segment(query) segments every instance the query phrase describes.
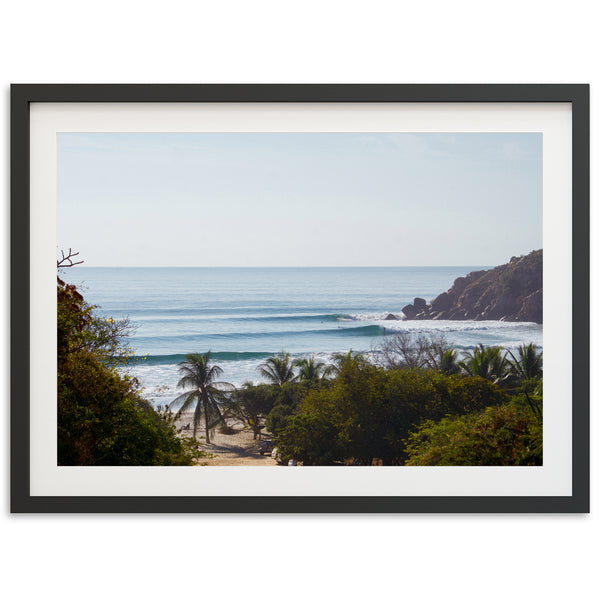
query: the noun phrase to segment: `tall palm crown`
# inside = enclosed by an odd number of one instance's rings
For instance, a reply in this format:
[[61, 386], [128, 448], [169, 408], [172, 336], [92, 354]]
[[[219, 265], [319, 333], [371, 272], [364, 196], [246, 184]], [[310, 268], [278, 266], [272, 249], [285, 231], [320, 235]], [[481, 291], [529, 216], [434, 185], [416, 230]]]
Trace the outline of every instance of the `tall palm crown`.
[[192, 388], [176, 398], [173, 402], [169, 404], [169, 408], [178, 407], [177, 418], [186, 410], [194, 406], [193, 423], [193, 436], [195, 437], [203, 416], [206, 433], [206, 442], [210, 444], [210, 431], [224, 421], [219, 405], [218, 400], [227, 390], [233, 389], [232, 385], [225, 382], [217, 382], [216, 380], [223, 371], [218, 365], [211, 364], [210, 351], [204, 354], [194, 353], [186, 355], [185, 360], [179, 364], [179, 372], [182, 376], [177, 385], [178, 388]]
[[293, 371], [293, 365], [289, 353], [282, 352], [274, 356], [267, 358], [264, 362], [259, 365], [258, 369], [261, 375], [274, 384], [280, 386], [290, 382], [294, 381], [296, 377]]
[[368, 364], [368, 361], [366, 357], [362, 352], [358, 352], [350, 350], [346, 353], [336, 353], [333, 357], [333, 362], [331, 368], [335, 374], [339, 374], [343, 370], [345, 366], [355, 364], [361, 366]]
[[541, 377], [543, 373], [543, 352], [538, 350], [535, 344], [531, 343], [527, 345], [523, 344], [517, 350], [518, 358], [511, 351], [507, 351], [510, 356], [508, 360], [510, 374], [517, 382], [521, 383], [526, 380], [531, 379], [537, 379]]
[[332, 370], [331, 366], [328, 367], [324, 362], [317, 359], [312, 355], [308, 358], [296, 359], [293, 363], [299, 370], [297, 377], [298, 381], [307, 381], [315, 383], [330, 374]]
[[464, 360], [459, 363], [460, 367], [470, 376], [478, 376], [488, 380], [495, 384], [500, 383], [506, 379], [508, 375], [508, 365], [506, 355], [502, 353], [502, 348], [496, 346], [486, 347], [480, 343], [473, 351], [467, 354]]
[[449, 350], [442, 351], [439, 356], [439, 365], [437, 365], [439, 372], [445, 375], [454, 375], [460, 373], [460, 368], [457, 351], [454, 349], [447, 349]]

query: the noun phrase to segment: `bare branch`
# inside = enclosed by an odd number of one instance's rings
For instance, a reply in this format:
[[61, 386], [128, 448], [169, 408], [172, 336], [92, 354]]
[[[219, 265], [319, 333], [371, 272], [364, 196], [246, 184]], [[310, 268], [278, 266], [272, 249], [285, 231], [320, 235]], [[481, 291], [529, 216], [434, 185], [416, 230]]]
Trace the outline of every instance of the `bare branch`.
[[82, 264], [84, 262], [83, 260], [79, 261], [73, 261], [73, 257], [79, 256], [79, 252], [72, 252], [72, 248], [69, 248], [68, 255], [65, 256], [64, 250], [61, 250], [62, 259], [57, 260], [57, 268], [64, 268], [71, 267], [78, 264]]
[[385, 338], [379, 348], [381, 364], [388, 369], [399, 369], [408, 368], [440, 370], [445, 353], [452, 349], [443, 334], [434, 333], [426, 334], [415, 334], [409, 331], [400, 331], [395, 334]]

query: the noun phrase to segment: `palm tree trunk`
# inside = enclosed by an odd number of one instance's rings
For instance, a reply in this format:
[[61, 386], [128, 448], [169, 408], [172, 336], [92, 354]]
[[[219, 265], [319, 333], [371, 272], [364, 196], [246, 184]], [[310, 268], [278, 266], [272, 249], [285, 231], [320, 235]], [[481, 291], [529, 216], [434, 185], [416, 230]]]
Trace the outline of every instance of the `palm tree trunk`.
[[203, 401], [204, 405], [204, 417], [205, 421], [206, 439], [206, 443], [209, 444], [210, 442], [209, 424], [208, 415], [208, 400], [205, 396], [202, 401]]
[[199, 412], [200, 408], [200, 404], [198, 403], [194, 412], [194, 414], [192, 418], [193, 422], [193, 438], [195, 442], [197, 435], [197, 430], [200, 419], [200, 415]]

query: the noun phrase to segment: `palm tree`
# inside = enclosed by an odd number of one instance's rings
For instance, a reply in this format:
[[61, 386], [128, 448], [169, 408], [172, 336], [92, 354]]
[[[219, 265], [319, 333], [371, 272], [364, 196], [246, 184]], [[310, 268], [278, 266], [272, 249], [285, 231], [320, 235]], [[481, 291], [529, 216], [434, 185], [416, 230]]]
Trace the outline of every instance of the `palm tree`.
[[307, 381], [313, 383], [317, 382], [324, 377], [326, 377], [332, 370], [331, 365], [327, 366], [323, 361], [317, 360], [313, 355], [308, 358], [295, 359], [292, 364], [300, 369], [297, 376], [297, 380], [302, 381]]
[[193, 437], [196, 438], [197, 430], [203, 415], [206, 434], [206, 443], [210, 443], [210, 430], [215, 428], [220, 423], [225, 423], [217, 399], [227, 391], [233, 389], [232, 385], [225, 382], [216, 382], [217, 377], [224, 371], [217, 365], [211, 364], [210, 351], [204, 354], [194, 353], [186, 355], [185, 360], [179, 364], [179, 372], [182, 376], [177, 385], [178, 388], [193, 388], [182, 394], [169, 404], [169, 408], [179, 406], [177, 417], [184, 411], [195, 405], [193, 420]]
[[337, 376], [341, 374], [348, 367], [356, 366], [360, 368], [366, 367], [367, 365], [371, 364], [367, 358], [363, 353], [350, 350], [346, 354], [342, 353], [338, 353], [333, 356], [333, 363], [327, 367], [327, 376], [333, 374]]
[[293, 364], [289, 353], [281, 352], [275, 356], [267, 358], [264, 362], [259, 365], [258, 369], [262, 376], [264, 377], [272, 383], [280, 387], [287, 383], [294, 381], [296, 377], [293, 371]]
[[502, 382], [506, 379], [508, 375], [506, 354], [502, 355], [502, 348], [497, 346], [486, 347], [481, 343], [471, 352], [467, 353], [465, 359], [458, 364], [469, 376], [478, 376], [497, 384]]
[[445, 375], [454, 375], [460, 373], [460, 365], [458, 361], [458, 355], [456, 349], [449, 349], [444, 351], [443, 351], [439, 357], [439, 363], [438, 368], [439, 372]]
[[518, 359], [510, 350], [506, 352], [511, 356], [508, 360], [511, 377], [518, 383], [522, 383], [527, 380], [532, 379], [537, 379], [543, 376], [543, 352], [538, 350], [536, 345], [531, 343], [527, 345], [523, 344], [517, 349]]

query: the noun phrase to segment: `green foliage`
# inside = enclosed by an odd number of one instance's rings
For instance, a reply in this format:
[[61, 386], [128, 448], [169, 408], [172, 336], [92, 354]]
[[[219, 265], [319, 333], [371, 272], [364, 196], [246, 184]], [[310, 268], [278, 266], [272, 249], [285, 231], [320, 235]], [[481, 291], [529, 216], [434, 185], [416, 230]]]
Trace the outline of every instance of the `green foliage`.
[[321, 380], [329, 375], [333, 372], [333, 368], [327, 365], [322, 361], [317, 360], [313, 355], [308, 358], [304, 358], [293, 361], [293, 365], [299, 369], [296, 379], [299, 381], [307, 381], [314, 384], [318, 384]]
[[[338, 375], [332, 385], [311, 391], [299, 404], [297, 415], [287, 415], [287, 421], [278, 433], [279, 445], [283, 456], [291, 456], [308, 464], [320, 464], [334, 460], [358, 460], [361, 464], [370, 465], [375, 459], [385, 464], [403, 464], [405, 458], [404, 441], [410, 430], [426, 419], [438, 420], [450, 414], [463, 414], [508, 401], [508, 397], [493, 384], [480, 378], [466, 378], [450, 377], [428, 370], [408, 369], [387, 371], [370, 364], [359, 357], [351, 357], [340, 366]], [[318, 448], [326, 454], [320, 457]]]
[[[459, 363], [456, 351], [443, 339], [397, 335], [392, 337], [380, 350], [380, 360], [387, 368], [375, 366], [363, 355], [351, 352], [334, 357], [334, 378], [311, 388], [310, 378], [304, 378], [308, 388], [299, 391], [298, 384], [284, 384], [267, 419], [268, 428], [277, 433], [279, 452], [285, 460], [294, 458], [308, 465], [340, 464], [385, 465], [400, 465], [410, 458], [412, 464], [426, 464], [427, 460], [440, 460], [442, 464], [542, 464], [542, 354], [532, 345], [522, 345], [514, 355], [498, 347], [478, 346]], [[446, 436], [449, 431], [455, 432], [449, 443]]]
[[[445, 418], [438, 422], [428, 421], [410, 435], [407, 444], [409, 459], [406, 464], [424, 466], [431, 465], [512, 466], [523, 465], [537, 466], [543, 464], [543, 396], [541, 379], [526, 378], [522, 380], [512, 399], [500, 406], [488, 408], [461, 416]], [[464, 389], [465, 396], [471, 396], [472, 390]]]
[[239, 420], [252, 429], [255, 440], [259, 435], [263, 426], [263, 420], [273, 408], [276, 396], [272, 390], [272, 386], [266, 385], [255, 385], [251, 383], [245, 383], [241, 388], [234, 391], [225, 398], [222, 403], [225, 417]]
[[88, 305], [73, 285], [69, 285], [58, 279], [57, 292], [57, 349], [59, 358], [65, 354], [80, 351], [86, 351], [93, 354], [110, 366], [123, 365], [127, 363], [132, 354], [131, 350], [122, 344], [122, 339], [128, 336], [134, 328], [127, 319], [117, 320], [110, 318], [100, 318], [94, 315], [94, 306]]
[[487, 347], [480, 343], [472, 352], [467, 353], [465, 359], [459, 363], [460, 367], [464, 370], [466, 374], [473, 377], [477, 376], [497, 384], [504, 382], [508, 376], [508, 362], [505, 354], [502, 353], [502, 347], [494, 346]]
[[496, 466], [543, 465], [542, 424], [531, 412], [521, 410], [513, 404], [508, 403], [497, 407], [490, 407], [479, 413], [445, 418], [436, 423], [428, 421], [415, 432], [410, 434], [407, 444], [408, 465], [423, 466]]
[[281, 352], [278, 355], [267, 358], [258, 368], [260, 374], [271, 383], [278, 386], [282, 386], [295, 380], [296, 376], [293, 370], [293, 363], [289, 353]]
[[286, 427], [290, 419], [297, 411], [300, 404], [314, 386], [309, 382], [296, 382], [294, 383], [289, 383], [281, 387], [274, 385], [270, 386], [271, 390], [269, 401], [271, 402], [273, 407], [268, 414], [266, 421], [266, 428], [276, 436]]
[[58, 280], [57, 289], [57, 335], [58, 465], [92, 465], [188, 465], [202, 455], [195, 444], [178, 439], [171, 417], [158, 413], [139, 395], [136, 381], [119, 374], [116, 369], [120, 357], [128, 354], [120, 345], [120, 337], [125, 329], [118, 322], [96, 318], [75, 287]]
[[523, 344], [518, 348], [516, 357], [511, 351], [507, 352], [508, 366], [510, 378], [519, 385], [528, 380], [541, 379], [543, 372], [543, 352], [539, 351], [535, 345], [531, 343], [527, 345]]
[[353, 369], [354, 367], [359, 368], [371, 365], [371, 363], [363, 353], [350, 350], [349, 352], [335, 354], [333, 358], [333, 363], [331, 366], [330, 372], [338, 376], [347, 368]]
[[522, 381], [520, 386], [514, 391], [515, 395], [512, 400], [512, 405], [517, 407], [522, 411], [529, 412], [532, 418], [536, 420], [541, 424], [543, 419], [543, 384], [541, 379], [527, 379]]
[[279, 451], [284, 462], [294, 458], [303, 461], [306, 466], [313, 466], [330, 465], [344, 459], [343, 446], [339, 437], [339, 432], [332, 421], [319, 414], [291, 415], [287, 420], [287, 426], [279, 432], [278, 441]]
[[439, 356], [439, 362], [436, 370], [445, 375], [454, 375], [460, 373], [460, 367], [458, 359], [458, 352], [454, 349], [448, 349], [442, 351]]
[[73, 285], [67, 285], [58, 278], [57, 291], [57, 351], [59, 360], [70, 352], [86, 349], [86, 341], [89, 336], [89, 327], [93, 319], [91, 307], [87, 306], [83, 298]]

